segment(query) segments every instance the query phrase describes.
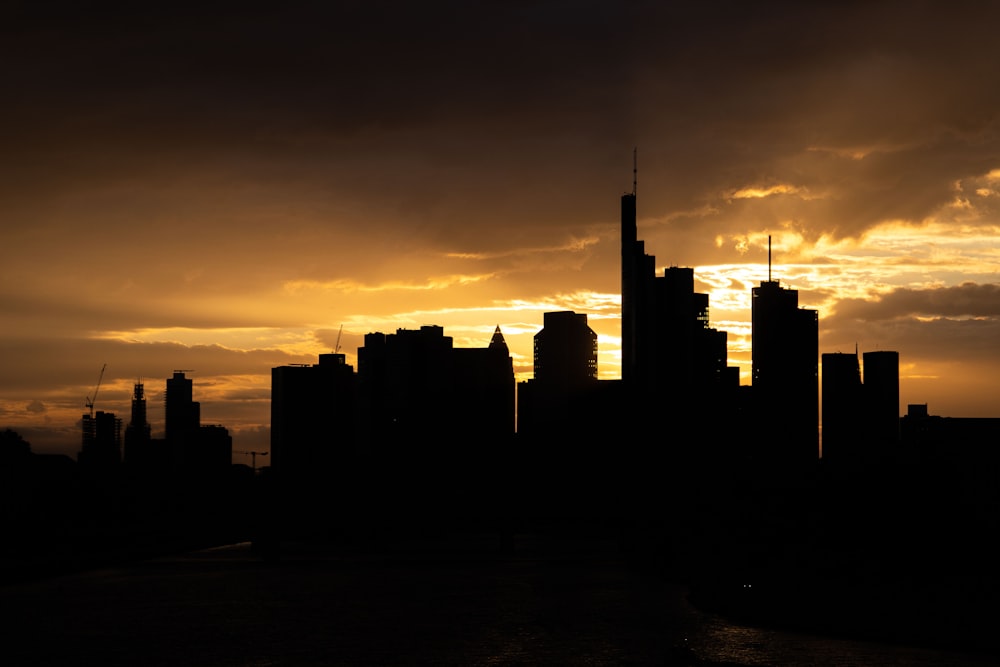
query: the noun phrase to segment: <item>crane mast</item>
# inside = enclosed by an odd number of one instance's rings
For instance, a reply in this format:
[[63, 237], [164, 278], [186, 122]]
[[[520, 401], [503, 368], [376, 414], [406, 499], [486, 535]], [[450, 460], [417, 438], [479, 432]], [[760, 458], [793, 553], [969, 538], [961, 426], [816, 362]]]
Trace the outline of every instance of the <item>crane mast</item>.
[[92, 396], [87, 397], [85, 405], [89, 410], [89, 416], [93, 419], [94, 411], [94, 405], [103, 377], [107, 364], [105, 363], [102, 367], [97, 384]]

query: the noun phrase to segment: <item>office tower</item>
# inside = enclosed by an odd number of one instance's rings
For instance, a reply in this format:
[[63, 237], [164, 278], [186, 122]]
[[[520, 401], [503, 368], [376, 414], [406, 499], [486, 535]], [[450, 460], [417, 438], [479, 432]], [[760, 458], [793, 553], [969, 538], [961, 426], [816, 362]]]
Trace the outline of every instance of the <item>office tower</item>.
[[455, 449], [472, 447], [476, 438], [507, 438], [513, 434], [514, 416], [514, 389], [513, 362], [498, 326], [488, 345], [481, 348], [455, 348], [451, 336], [445, 336], [441, 326], [423, 326], [418, 330], [397, 329], [392, 335], [378, 332], [365, 334], [364, 346], [358, 349], [359, 438], [370, 452], [397, 453], [401, 458], [425, 457], [421, 464]]
[[579, 314], [569, 311], [543, 313], [543, 327], [534, 337], [534, 378], [540, 382], [570, 388], [583, 386], [597, 379], [597, 334], [588, 326], [586, 314]]
[[781, 287], [778, 281], [769, 279], [752, 289], [752, 386], [758, 448], [757, 455], [764, 462], [782, 466], [800, 467], [814, 465], [818, 458], [818, 311], [798, 307], [798, 291]]
[[175, 370], [172, 377], [167, 379], [164, 397], [165, 431], [165, 446], [164, 459], [173, 474], [189, 474], [193, 472], [191, 465], [197, 458], [196, 448], [200, 426], [200, 403], [193, 401], [193, 381], [185, 376], [185, 370]]
[[551, 450], [558, 443], [575, 448], [578, 454], [585, 441], [594, 440], [605, 425], [612, 420], [606, 384], [597, 380], [597, 334], [588, 326], [587, 315], [571, 311], [548, 312], [543, 315], [543, 328], [534, 336], [534, 378], [518, 385], [517, 406], [518, 437], [535, 439], [545, 444], [546, 449]]
[[418, 330], [397, 329], [394, 334], [370, 333], [364, 336], [364, 345], [358, 349], [358, 443], [366, 467], [373, 475], [364, 494], [371, 507], [385, 516], [421, 516], [420, 522], [447, 520], [470, 515], [498, 502], [499, 488], [514, 435], [514, 385], [513, 362], [498, 326], [488, 344], [480, 348], [456, 348], [440, 326], [423, 326]]
[[[452, 420], [455, 424], [455, 429], [470, 443], [496, 443], [509, 442], [515, 431], [515, 385], [512, 360], [506, 342], [498, 324], [486, 348], [454, 348], [454, 406]], [[474, 449], [474, 445], [465, 451]]]
[[443, 327], [430, 325], [417, 330], [397, 329], [394, 334], [370, 333], [364, 336], [364, 346], [358, 349], [358, 372], [362, 438], [374, 449], [408, 455], [414, 453], [413, 443], [418, 440], [440, 438], [449, 428], [453, 339], [443, 335]]
[[857, 352], [851, 354], [838, 352], [822, 354], [822, 459], [825, 465], [849, 465], [857, 460], [860, 434], [857, 426], [862, 408], [862, 385]]
[[172, 378], [166, 379], [166, 388], [164, 400], [165, 414], [165, 438], [170, 443], [178, 443], [187, 438], [192, 438], [200, 425], [200, 403], [193, 401], [193, 381], [185, 376], [185, 371], [174, 371]]
[[621, 196], [621, 323], [622, 378], [626, 383], [639, 382], [641, 369], [638, 363], [640, 343], [639, 336], [640, 328], [638, 302], [640, 298], [638, 277], [642, 267], [646, 267], [646, 258], [643, 241], [637, 240], [637, 202], [634, 186], [632, 192]]
[[107, 472], [116, 470], [121, 461], [121, 419], [116, 417], [114, 413], [101, 411], [97, 411], [94, 415], [84, 414], [82, 420], [82, 446], [78, 456], [78, 463], [89, 471], [100, 471]]
[[131, 419], [126, 427], [124, 441], [124, 461], [127, 467], [147, 469], [155, 464], [155, 458], [152, 449], [151, 426], [147, 419], [147, 404], [144, 392], [144, 385], [141, 381], [134, 384], [131, 405]]
[[894, 351], [874, 351], [863, 353], [864, 400], [865, 410], [863, 417], [865, 425], [865, 435], [874, 456], [883, 460], [895, 454], [899, 443], [899, 353]]
[[319, 363], [312, 365], [292, 365], [272, 368], [270, 461], [272, 469], [286, 478], [304, 478], [312, 476], [330, 476], [332, 467], [349, 459], [355, 444], [354, 430], [355, 380], [353, 367], [346, 364], [345, 354], [319, 354]]
[[657, 277], [655, 257], [645, 253], [644, 242], [637, 238], [637, 201], [634, 178], [632, 192], [621, 197], [622, 345], [622, 380], [637, 410], [643, 417], [657, 415], [661, 423], [679, 418], [688, 423], [675, 422], [671, 428], [678, 436], [688, 426], [699, 428], [697, 421], [713, 411], [724, 410], [735, 398], [739, 383], [738, 367], [727, 366], [727, 333], [709, 327], [709, 296], [694, 291], [694, 272], [692, 268], [668, 267]]

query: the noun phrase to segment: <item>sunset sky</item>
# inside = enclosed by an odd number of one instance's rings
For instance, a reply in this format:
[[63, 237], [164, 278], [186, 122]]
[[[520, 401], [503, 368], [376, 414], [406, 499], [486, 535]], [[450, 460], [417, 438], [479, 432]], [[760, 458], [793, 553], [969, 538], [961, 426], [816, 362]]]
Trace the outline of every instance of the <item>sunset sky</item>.
[[800, 305], [819, 310], [819, 352], [897, 350], [901, 360], [901, 405], [926, 402], [932, 415], [1000, 417], [1000, 79], [996, 42], [1000, 4], [973, 2], [541, 2], [419, 2], [205, 3], [187, 11], [171, 3], [5, 3], [0, 11], [0, 72], [2, 76], [0, 192], [0, 427], [18, 430], [38, 452], [77, 455], [80, 419], [104, 364], [108, 366], [94, 407], [128, 419], [132, 384], [145, 381], [154, 436], [162, 435], [164, 382], [174, 369], [189, 369], [204, 423], [228, 426], [237, 452], [268, 448], [271, 367], [313, 361], [338, 343], [352, 365], [365, 333], [437, 324], [462, 347], [485, 346], [499, 324], [510, 346], [519, 380], [532, 377], [531, 343], [547, 310], [583, 311], [599, 335], [600, 377], [619, 377], [619, 198], [632, 188], [632, 149], [637, 146], [639, 234], [659, 266], [693, 266], [698, 290], [710, 293], [711, 325], [729, 332], [729, 356], [750, 384], [750, 289], [767, 278], [767, 238], [772, 237], [774, 279], [799, 291]]

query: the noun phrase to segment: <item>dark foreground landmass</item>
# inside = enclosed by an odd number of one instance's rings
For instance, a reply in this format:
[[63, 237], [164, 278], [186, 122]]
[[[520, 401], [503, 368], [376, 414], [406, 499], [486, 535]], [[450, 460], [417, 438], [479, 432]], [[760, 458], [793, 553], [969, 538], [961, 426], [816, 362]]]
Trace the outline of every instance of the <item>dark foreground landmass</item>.
[[947, 651], [1000, 659], [995, 643], [997, 579], [972, 571], [947, 579], [901, 568], [895, 573], [873, 570], [874, 560], [861, 560], [851, 579], [844, 567], [832, 578], [802, 569], [742, 569], [742, 576], [725, 576], [714, 556], [671, 541], [664, 532], [628, 530], [605, 523], [574, 522], [520, 526], [518, 531], [468, 532], [398, 529], [376, 535], [260, 540], [206, 549], [178, 543], [110, 551], [107, 547], [61, 559], [56, 553], [15, 575], [8, 559], [0, 599], [9, 620], [4, 629], [6, 664], [77, 664], [95, 659], [104, 664], [129, 664], [140, 657], [144, 664], [279, 665], [345, 664], [623, 664], [702, 665], [772, 664], [781, 647], [766, 647], [770, 662], [726, 658], [706, 629], [712, 614], [741, 625]]
[[[996, 502], [957, 496], [958, 489], [908, 481], [908, 488], [872, 483], [832, 484], [818, 477], [793, 484], [761, 483], [748, 474], [734, 480], [653, 480], [639, 493], [599, 486], [599, 478], [561, 473], [563, 484], [508, 485], [460, 504], [444, 493], [440, 505], [414, 503], [420, 493], [390, 495], [378, 506], [372, 494], [344, 493], [338, 503], [276, 502], [268, 489], [205, 499], [188, 493], [185, 504], [164, 503], [147, 491], [115, 505], [91, 494], [87, 503], [54, 494], [37, 521], [11, 525], [0, 548], [0, 599], [17, 622], [3, 629], [9, 652], [18, 646], [15, 664], [30, 662], [32, 647], [44, 647], [51, 664], [72, 664], [79, 651], [102, 653], [101, 642], [117, 643], [129, 658], [155, 646], [163, 657], [144, 664], [324, 664], [325, 651], [346, 651], [346, 664], [424, 663], [467, 664], [458, 654], [471, 651], [480, 663], [557, 664], [740, 664], [739, 660], [689, 652], [682, 629], [711, 623], [661, 607], [668, 598], [746, 626], [1000, 657], [995, 638], [1000, 619]], [[102, 583], [65, 599], [59, 577], [76, 573]], [[191, 660], [196, 646], [234, 646], [244, 642], [249, 649]], [[262, 641], [276, 643], [281, 660], [269, 658]], [[296, 656], [295, 641], [316, 647], [308, 656]], [[207, 553], [203, 549], [240, 543], [240, 548]], [[200, 637], [185, 636], [184, 624], [194, 624]], [[451, 626], [466, 638], [449, 640]], [[50, 646], [52, 637], [72, 640]]]

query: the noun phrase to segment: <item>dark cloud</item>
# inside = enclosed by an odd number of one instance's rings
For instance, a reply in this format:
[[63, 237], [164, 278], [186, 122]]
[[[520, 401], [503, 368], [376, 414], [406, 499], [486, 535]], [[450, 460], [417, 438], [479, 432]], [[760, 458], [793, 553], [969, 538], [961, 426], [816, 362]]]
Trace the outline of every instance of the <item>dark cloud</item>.
[[[194, 369], [194, 376], [267, 375], [272, 367], [292, 363], [313, 363], [315, 359], [275, 349], [236, 350], [217, 345], [186, 345], [166, 342], [146, 343], [96, 339], [51, 338], [0, 339], [0, 357], [6, 361], [0, 368], [0, 387], [4, 387], [5, 398], [16, 400], [54, 388], [74, 386], [94, 387], [102, 365], [108, 364], [102, 381], [108, 386], [117, 379], [129, 383], [141, 378], [169, 378], [175, 369]], [[43, 363], [48, 359], [59, 359], [57, 364]]]
[[[7, 168], [12, 196], [142, 177], [170, 182], [181, 174], [203, 173], [210, 189], [217, 174], [229, 173], [256, 198], [268, 185], [296, 183], [314, 198], [325, 190], [407, 220], [422, 220], [449, 248], [504, 243], [489, 234], [493, 222], [533, 228], [605, 218], [598, 182], [613, 192], [628, 187], [628, 150], [642, 145], [643, 211], [650, 216], [718, 201], [725, 193], [763, 178], [789, 182], [833, 199], [746, 204], [723, 213], [717, 225], [768, 226], [784, 215], [803, 220], [806, 231], [854, 234], [887, 217], [920, 220], [944, 200], [955, 177], [980, 173], [996, 152], [994, 125], [998, 91], [989, 59], [976, 46], [990, 22], [979, 4], [977, 21], [969, 21], [965, 6], [887, 2], [823, 5], [717, 2], [686, 6], [658, 3], [535, 3], [293, 3], [282, 8], [238, 5], [191, 9], [37, 12], [23, 8], [3, 47], [14, 103], [5, 109], [6, 145], [19, 166]], [[479, 219], [479, 234], [464, 244], [453, 222]], [[861, 161], [824, 151], [870, 151]]]
[[869, 322], [890, 320], [912, 316], [950, 318], [1000, 318], [1000, 285], [967, 282], [960, 285], [930, 289], [898, 288], [887, 294], [877, 295], [870, 299], [843, 299], [837, 302], [834, 312], [829, 319], [832, 324], [851, 320]]
[[[966, 364], [961, 371], [951, 369], [957, 376], [971, 378], [981, 373], [986, 366], [996, 364], [996, 341], [1000, 339], [1000, 285], [966, 283], [956, 286], [922, 290], [903, 288], [869, 299], [845, 299], [837, 302], [834, 312], [821, 319], [821, 352], [850, 351], [858, 343], [863, 350], [882, 349], [896, 350], [908, 360], [925, 365], [946, 362]], [[949, 382], [954, 384], [960, 377], [950, 377]]]

